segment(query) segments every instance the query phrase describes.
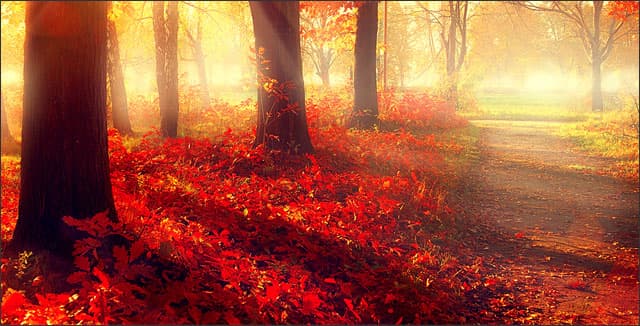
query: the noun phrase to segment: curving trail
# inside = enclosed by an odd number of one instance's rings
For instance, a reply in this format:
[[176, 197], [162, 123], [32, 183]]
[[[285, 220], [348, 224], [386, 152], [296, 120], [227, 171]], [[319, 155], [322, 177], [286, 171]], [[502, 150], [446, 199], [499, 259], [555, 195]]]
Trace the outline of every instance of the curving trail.
[[601, 169], [612, 162], [607, 159], [591, 156], [573, 149], [570, 143], [550, 133], [562, 123], [499, 121], [472, 121], [480, 130], [480, 155], [468, 172], [462, 197], [465, 207], [465, 215], [479, 218], [482, 225], [475, 231], [477, 240], [473, 245], [478, 254], [484, 256], [496, 275], [504, 279], [518, 281], [522, 285], [513, 289], [513, 300], [526, 309], [529, 317], [525, 322], [539, 323], [638, 324], [638, 286], [639, 200], [638, 185], [598, 174]]

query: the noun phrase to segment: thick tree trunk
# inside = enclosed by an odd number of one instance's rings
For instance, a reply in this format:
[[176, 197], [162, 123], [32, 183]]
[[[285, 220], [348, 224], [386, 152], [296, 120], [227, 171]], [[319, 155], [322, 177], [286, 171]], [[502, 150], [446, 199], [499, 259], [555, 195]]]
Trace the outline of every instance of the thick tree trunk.
[[106, 42], [107, 2], [27, 2], [26, 7], [26, 23], [24, 81], [24, 107], [22, 137], [21, 183], [18, 221], [14, 232], [12, 246], [18, 250], [31, 249], [47, 249], [70, 259], [73, 242], [82, 235], [62, 222], [62, 216], [86, 218], [108, 209], [111, 219], [116, 219], [109, 174], [106, 121]]
[[179, 109], [178, 84], [177, 32], [178, 34], [178, 2], [174, 1], [169, 1], [166, 12], [166, 20], [165, 18], [164, 1], [155, 1], [152, 8], [153, 14], [154, 35], [156, 44], [156, 69], [161, 121], [160, 132], [165, 137], [177, 137], [177, 131], [178, 115]]
[[128, 114], [128, 107], [122, 67], [120, 57], [119, 46], [115, 24], [112, 20], [108, 20], [107, 25], [107, 30], [108, 42], [107, 46], [108, 56], [107, 66], [108, 68], [109, 86], [112, 110], [113, 125], [120, 133], [129, 135], [133, 134]]
[[377, 37], [378, 15], [377, 1], [362, 2], [362, 4], [358, 11], [357, 25], [355, 45], [354, 92], [354, 105], [352, 115], [348, 124], [350, 128], [367, 129], [372, 129], [378, 124], [378, 108], [376, 84], [376, 47]]
[[256, 139], [254, 145], [264, 144], [268, 149], [280, 150], [294, 154], [311, 153], [313, 149], [309, 136], [306, 118], [304, 84], [302, 73], [302, 61], [300, 48], [299, 27], [299, 1], [251, 1], [250, 6], [253, 22], [255, 38], [255, 47], [257, 51], [258, 85], [258, 115]]

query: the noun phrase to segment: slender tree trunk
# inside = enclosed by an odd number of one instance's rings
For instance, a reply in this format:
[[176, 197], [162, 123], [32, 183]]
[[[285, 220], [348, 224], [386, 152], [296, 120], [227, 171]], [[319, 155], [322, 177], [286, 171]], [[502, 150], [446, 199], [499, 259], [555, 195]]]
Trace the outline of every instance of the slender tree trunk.
[[321, 57], [320, 58], [320, 71], [319, 71], [323, 86], [326, 89], [330, 88], [331, 85], [330, 80], [330, 76], [329, 72], [330, 68], [330, 63], [329, 61], [330, 59], [328, 54], [323, 53]]
[[0, 96], [1, 102], [0, 101], [1, 121], [1, 131], [2, 135], [1, 140], [3, 144], [6, 142], [12, 142], [14, 141], [12, 136], [11, 135], [8, 123], [7, 115], [6, 114], [4, 104], [4, 97], [0, 92]]
[[363, 3], [358, 11], [356, 36], [355, 45], [354, 92], [354, 103], [353, 112], [348, 125], [352, 128], [365, 129], [373, 129], [378, 123], [378, 108], [376, 82], [376, 47], [377, 37], [378, 15], [377, 1], [368, 1]]
[[603, 3], [600, 1], [594, 1], [593, 26], [594, 26], [593, 37], [591, 41], [592, 77], [592, 112], [603, 112], [603, 101], [601, 85], [601, 75], [602, 55], [600, 45], [600, 20]]
[[183, 29], [189, 41], [192, 49], [192, 52], [198, 73], [199, 81], [201, 105], [201, 109], [204, 110], [208, 108], [210, 104], [210, 97], [208, 84], [206, 71], [205, 58], [202, 48], [202, 33], [200, 12], [198, 12], [198, 17], [196, 35], [194, 37], [188, 28]]
[[133, 133], [128, 113], [128, 106], [121, 62], [118, 39], [114, 21], [108, 20], [107, 25], [107, 36], [108, 42], [107, 47], [108, 55], [107, 62], [109, 82], [109, 86], [112, 110], [113, 125], [120, 133], [129, 135]]
[[160, 126], [161, 134], [166, 137], [177, 137], [178, 114], [179, 110], [178, 81], [177, 35], [178, 31], [178, 2], [174, 1], [169, 1], [166, 12], [166, 20], [165, 16], [164, 1], [153, 1], [153, 16], [154, 34], [156, 45], [156, 69], [159, 98], [161, 121]]
[[255, 146], [263, 144], [268, 148], [297, 154], [313, 152], [313, 148], [309, 136], [306, 118], [304, 84], [302, 73], [302, 60], [300, 48], [299, 23], [299, 1], [251, 1], [250, 5], [255, 35], [255, 48], [257, 52], [258, 84], [258, 116]]
[[208, 108], [211, 102], [210, 97], [208, 85], [204, 55], [200, 42], [194, 48], [194, 54], [197, 66], [200, 88], [201, 102], [201, 107], [204, 109]]
[[601, 85], [601, 63], [598, 57], [592, 60], [592, 112], [602, 112], [604, 107], [603, 102], [602, 90]]
[[24, 107], [22, 137], [21, 185], [20, 191], [19, 216], [13, 236], [12, 247], [17, 250], [34, 249], [46, 249], [70, 259], [73, 242], [83, 235], [61, 221], [63, 216], [86, 218], [108, 209], [110, 218], [116, 219], [109, 174], [109, 160], [107, 148], [106, 99], [106, 44], [107, 2], [27, 2], [26, 7], [26, 22], [24, 80]]

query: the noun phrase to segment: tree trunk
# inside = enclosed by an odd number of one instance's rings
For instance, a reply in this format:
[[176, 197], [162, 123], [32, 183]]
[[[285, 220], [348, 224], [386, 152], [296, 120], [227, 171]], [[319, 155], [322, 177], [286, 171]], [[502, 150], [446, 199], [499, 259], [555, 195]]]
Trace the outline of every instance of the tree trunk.
[[119, 46], [115, 24], [112, 20], [108, 20], [107, 25], [107, 50], [108, 54], [107, 61], [110, 94], [112, 110], [113, 126], [122, 134], [128, 135], [133, 134], [128, 114], [128, 107], [122, 67], [120, 57]]
[[269, 149], [280, 150], [294, 154], [311, 153], [313, 149], [310, 139], [306, 120], [304, 82], [302, 72], [302, 60], [300, 48], [299, 23], [299, 1], [251, 1], [250, 6], [253, 22], [257, 55], [256, 61], [258, 74], [258, 116], [255, 146], [263, 144]]
[[354, 92], [354, 105], [352, 115], [348, 124], [350, 128], [367, 129], [372, 129], [378, 124], [378, 108], [376, 84], [376, 47], [377, 37], [378, 15], [377, 1], [363, 2], [358, 11], [357, 25], [355, 45]]
[[163, 137], [176, 137], [179, 107], [178, 86], [178, 69], [177, 46], [178, 18], [178, 2], [174, 1], [169, 1], [166, 12], [166, 20], [165, 18], [164, 1], [153, 1], [153, 14], [154, 36], [156, 44], [156, 69], [161, 121], [160, 131]]
[[190, 43], [196, 66], [198, 72], [200, 92], [201, 108], [203, 110], [207, 109], [210, 104], [210, 96], [206, 72], [205, 57], [202, 48], [202, 39], [201, 16], [199, 11], [198, 13], [198, 17], [196, 34], [195, 38], [188, 28], [185, 28], [184, 31]]
[[600, 20], [603, 3], [600, 1], [594, 1], [593, 24], [594, 28], [591, 43], [592, 78], [592, 112], [603, 112], [603, 102], [601, 84], [601, 74], [602, 54], [600, 46]]
[[201, 105], [203, 109], [207, 109], [211, 103], [208, 84], [206, 72], [205, 60], [204, 53], [202, 49], [202, 36], [201, 17], [199, 12], [198, 14], [197, 32], [196, 37], [193, 41], [193, 47], [195, 59], [197, 64], [200, 87], [201, 100], [202, 104]]
[[601, 63], [598, 57], [592, 60], [592, 112], [603, 112], [603, 100], [601, 84]]
[[12, 247], [18, 250], [33, 249], [46, 249], [70, 259], [73, 241], [83, 236], [60, 220], [64, 216], [86, 218], [104, 210], [109, 210], [109, 217], [115, 220], [116, 216], [111, 189], [107, 144], [106, 103], [106, 44], [107, 2], [27, 2], [26, 7], [26, 22], [24, 77], [24, 107], [22, 137], [22, 153], [19, 216], [13, 236]]
[[331, 58], [329, 53], [325, 53], [323, 49], [320, 49], [321, 53], [320, 57], [319, 58], [320, 63], [319, 66], [319, 75], [322, 81], [323, 86], [325, 89], [329, 89], [331, 85], [330, 84], [330, 77], [329, 73], [330, 67], [330, 62]]

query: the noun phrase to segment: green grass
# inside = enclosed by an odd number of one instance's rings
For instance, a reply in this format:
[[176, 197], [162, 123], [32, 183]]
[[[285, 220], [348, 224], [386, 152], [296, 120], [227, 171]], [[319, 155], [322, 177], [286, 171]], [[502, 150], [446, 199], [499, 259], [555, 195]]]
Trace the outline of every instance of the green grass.
[[590, 115], [589, 110], [582, 105], [580, 100], [576, 97], [558, 94], [527, 93], [519, 94], [501, 94], [482, 94], [477, 97], [478, 109], [474, 112], [462, 112], [461, 114], [468, 119], [503, 120], [555, 121], [572, 122], [583, 121], [587, 120]]

